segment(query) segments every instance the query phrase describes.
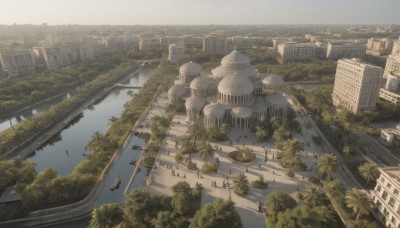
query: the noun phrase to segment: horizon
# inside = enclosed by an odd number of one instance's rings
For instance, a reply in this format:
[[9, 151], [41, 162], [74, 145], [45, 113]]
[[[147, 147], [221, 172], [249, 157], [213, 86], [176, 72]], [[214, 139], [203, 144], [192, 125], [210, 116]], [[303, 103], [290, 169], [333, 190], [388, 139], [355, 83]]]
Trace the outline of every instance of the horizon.
[[159, 0], [149, 0], [144, 2], [123, 0], [112, 2], [105, 0], [87, 0], [83, 1], [75, 0], [64, 2], [49, 0], [40, 0], [34, 1], [21, 0], [5, 3], [0, 11], [0, 24], [8, 25], [19, 24], [27, 24], [40, 25], [44, 23], [51, 25], [66, 25], [70, 24], [89, 25], [270, 25], [371, 25], [400, 24], [400, 15], [397, 11], [400, 7], [400, 2], [395, 0], [384, 0], [380, 1], [368, 0], [354, 0], [350, 1], [342, 0], [328, 0], [324, 1], [316, 0], [251, 0], [247, 1], [233, 0], [221, 0], [214, 2], [210, 0], [194, 0], [190, 1], [176, 0], [163, 1]]

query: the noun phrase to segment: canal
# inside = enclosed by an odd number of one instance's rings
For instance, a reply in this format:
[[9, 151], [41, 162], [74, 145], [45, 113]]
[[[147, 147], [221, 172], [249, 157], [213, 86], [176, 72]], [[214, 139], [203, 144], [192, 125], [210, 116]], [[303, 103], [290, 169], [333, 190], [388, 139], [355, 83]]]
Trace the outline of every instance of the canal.
[[[88, 143], [95, 132], [98, 131], [104, 133], [107, 129], [109, 125], [109, 119], [113, 116], [118, 117], [122, 112], [124, 108], [124, 104], [133, 98], [128, 92], [138, 93], [139, 89], [114, 89], [102, 99], [84, 111], [78, 118], [47, 142], [40, 148], [32, 153], [27, 159], [34, 161], [37, 165], [36, 170], [39, 172], [48, 167], [55, 169], [60, 175], [65, 176], [71, 173], [76, 166], [85, 158], [85, 147]], [[143, 85], [149, 78], [153, 68], [143, 68], [139, 73], [133, 76], [127, 84], [138, 86]], [[132, 138], [132, 143], [141, 140], [138, 138]], [[131, 165], [130, 169], [125, 171], [129, 174], [134, 167]], [[130, 157], [124, 154], [121, 157], [125, 156]]]
[[0, 122], [0, 132], [2, 132], [14, 126], [28, 118], [41, 112], [49, 110], [53, 105], [65, 99], [70, 97], [70, 93], [66, 93], [64, 96], [60, 96], [50, 100], [50, 101], [40, 104], [37, 105], [32, 108], [25, 111], [21, 112], [17, 115], [9, 118], [7, 119], [1, 119]]

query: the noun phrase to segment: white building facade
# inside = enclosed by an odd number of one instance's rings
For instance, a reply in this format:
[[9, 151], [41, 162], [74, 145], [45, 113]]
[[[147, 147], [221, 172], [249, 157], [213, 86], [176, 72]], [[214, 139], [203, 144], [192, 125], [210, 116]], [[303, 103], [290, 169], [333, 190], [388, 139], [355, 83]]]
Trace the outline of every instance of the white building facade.
[[25, 76], [30, 75], [35, 73], [35, 65], [33, 52], [29, 51], [20, 51], [22, 52], [6, 53], [0, 53], [0, 58], [3, 70], [3, 72], [4, 76], [8, 77], [19, 76]]
[[377, 213], [380, 220], [384, 223], [386, 227], [391, 228], [400, 228], [400, 167], [388, 167], [386, 168], [380, 168], [380, 176], [377, 180], [376, 186], [370, 193], [373, 202], [377, 208]]
[[371, 111], [375, 109], [376, 104], [379, 94], [379, 90], [383, 72], [382, 68], [379, 67], [361, 63], [356, 59], [344, 59], [338, 61], [335, 78], [333, 93], [332, 95], [333, 103], [336, 107], [343, 106], [355, 113], [362, 111]]
[[184, 56], [184, 47], [181, 45], [174, 44], [170, 44], [169, 46], [169, 50], [168, 59], [170, 63], [175, 64]]

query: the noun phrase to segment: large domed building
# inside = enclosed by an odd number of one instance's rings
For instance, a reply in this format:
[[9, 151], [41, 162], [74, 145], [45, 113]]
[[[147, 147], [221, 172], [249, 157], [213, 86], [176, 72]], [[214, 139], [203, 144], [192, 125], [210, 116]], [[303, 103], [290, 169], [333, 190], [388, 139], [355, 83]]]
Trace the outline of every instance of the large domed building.
[[238, 51], [234, 50], [223, 58], [220, 66], [212, 70], [212, 75], [201, 75], [201, 66], [193, 62], [188, 62], [180, 67], [179, 81], [168, 90], [169, 102], [185, 102], [187, 117], [187, 121], [194, 121], [203, 116], [206, 127], [218, 127], [225, 122], [230, 124], [235, 128], [248, 128], [253, 126], [257, 120], [264, 120], [268, 116], [273, 117], [286, 118], [288, 105], [286, 97], [282, 95], [282, 90], [284, 82], [282, 78], [276, 75], [260, 75], [257, 71], [250, 63], [250, 59]]

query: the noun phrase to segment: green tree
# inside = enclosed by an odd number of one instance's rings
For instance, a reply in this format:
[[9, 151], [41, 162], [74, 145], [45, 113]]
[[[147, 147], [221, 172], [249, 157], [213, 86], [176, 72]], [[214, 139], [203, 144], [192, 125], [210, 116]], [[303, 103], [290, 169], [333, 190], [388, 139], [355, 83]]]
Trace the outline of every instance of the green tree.
[[272, 137], [275, 141], [277, 143], [279, 143], [286, 140], [291, 138], [292, 136], [290, 132], [282, 128], [278, 128], [280, 129], [275, 130]]
[[337, 157], [332, 154], [323, 154], [322, 157], [321, 155], [317, 161], [317, 166], [322, 174], [326, 174], [327, 176], [326, 180], [330, 180], [334, 172], [335, 173], [337, 170], [339, 165], [336, 158]]
[[241, 196], [243, 196], [247, 194], [249, 190], [249, 182], [247, 178], [244, 174], [240, 174], [236, 176], [233, 179], [234, 186], [233, 187], [235, 193]]
[[297, 203], [296, 202], [290, 195], [284, 192], [275, 190], [268, 194], [266, 198], [265, 205], [266, 208], [268, 213], [278, 213], [286, 210], [287, 209], [291, 209], [295, 207]]
[[172, 204], [175, 212], [179, 213], [183, 215], [190, 215], [194, 208], [192, 208], [192, 200], [193, 202], [192, 190], [190, 186], [187, 182], [183, 181], [176, 183], [172, 188], [174, 195], [172, 200]]
[[372, 206], [372, 205], [369, 199], [365, 193], [359, 189], [355, 188], [352, 188], [346, 192], [346, 196], [345, 199], [347, 207], [352, 209], [353, 211], [356, 215], [356, 221], [355, 219], [356, 223], [360, 217], [360, 216], [364, 215], [369, 214], [369, 211]]
[[90, 222], [89, 227], [94, 228], [110, 228], [114, 227], [121, 222], [122, 218], [122, 211], [118, 205], [114, 203], [115, 204], [104, 204], [99, 207], [100, 208], [95, 208], [92, 212], [92, 217]]
[[199, 211], [195, 215], [189, 227], [192, 228], [212, 228], [216, 227], [221, 228], [239, 228], [243, 227], [240, 217], [238, 213], [235, 209], [233, 202], [230, 200], [225, 200], [218, 198], [212, 202], [208, 203]]
[[360, 174], [368, 183], [372, 182], [376, 182], [376, 181], [379, 177], [380, 173], [379, 169], [374, 165], [370, 163], [364, 163], [358, 167], [358, 170]]
[[214, 149], [213, 149], [211, 144], [204, 140], [200, 143], [199, 149], [201, 157], [205, 159], [206, 165], [207, 163], [208, 157], [212, 157], [216, 154], [215, 153]]
[[315, 187], [309, 187], [305, 189], [301, 192], [301, 193], [303, 197], [303, 201], [309, 205], [313, 207], [323, 205], [327, 198], [326, 197], [324, 193], [319, 189]]
[[267, 131], [260, 127], [261, 126], [256, 126], [256, 131], [255, 135], [258, 141], [260, 142], [264, 140], [268, 137], [268, 135]]

